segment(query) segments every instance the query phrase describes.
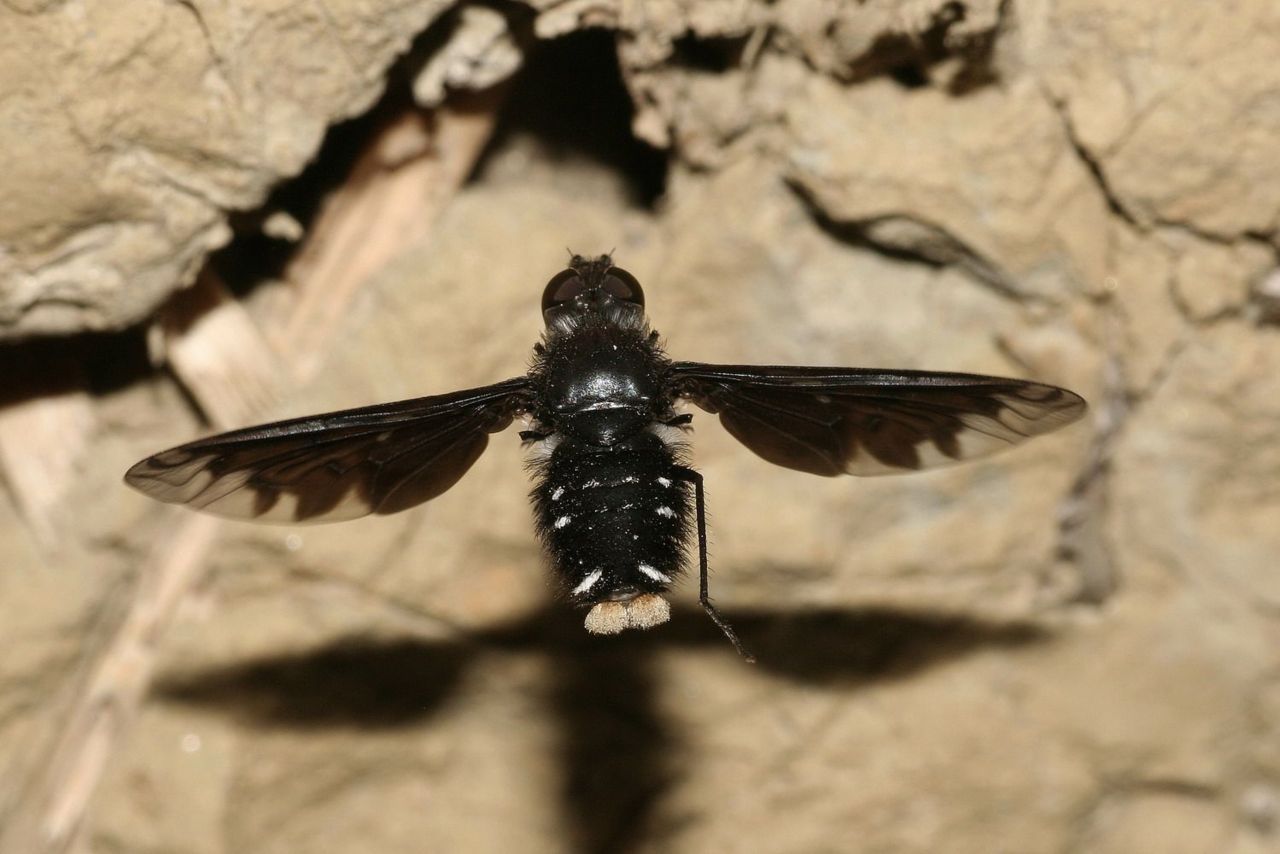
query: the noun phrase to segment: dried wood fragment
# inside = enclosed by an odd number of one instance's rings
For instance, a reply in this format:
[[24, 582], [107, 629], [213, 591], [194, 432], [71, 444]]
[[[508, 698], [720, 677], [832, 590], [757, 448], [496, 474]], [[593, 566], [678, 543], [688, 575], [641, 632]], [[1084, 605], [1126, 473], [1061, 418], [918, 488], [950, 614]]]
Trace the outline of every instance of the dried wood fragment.
[[0, 471], [23, 519], [41, 545], [50, 548], [56, 543], [58, 505], [71, 483], [77, 467], [96, 427], [96, 420], [87, 392], [73, 381], [67, 389], [44, 395], [23, 397], [0, 407]]
[[349, 181], [329, 198], [314, 222], [308, 240], [286, 273], [297, 300], [288, 322], [270, 335], [278, 351], [287, 357], [297, 379], [305, 382], [313, 376], [358, 289], [402, 251], [422, 240], [469, 174], [492, 132], [501, 93], [495, 90], [470, 99], [467, 108], [443, 107], [428, 115], [413, 110], [386, 125], [356, 163]]
[[188, 515], [181, 519], [164, 541], [158, 543], [147, 563], [129, 611], [83, 689], [64, 736], [51, 761], [49, 777], [55, 783], [48, 811], [39, 832], [50, 850], [65, 850], [62, 846], [72, 840], [109, 757], [148, 689], [159, 644], [182, 600], [201, 571], [206, 556], [220, 527], [215, 517]]
[[159, 317], [163, 338], [164, 359], [213, 424], [223, 429], [240, 425], [275, 401], [281, 388], [282, 370], [274, 351], [248, 313], [211, 269], [206, 268], [188, 290], [178, 293]]

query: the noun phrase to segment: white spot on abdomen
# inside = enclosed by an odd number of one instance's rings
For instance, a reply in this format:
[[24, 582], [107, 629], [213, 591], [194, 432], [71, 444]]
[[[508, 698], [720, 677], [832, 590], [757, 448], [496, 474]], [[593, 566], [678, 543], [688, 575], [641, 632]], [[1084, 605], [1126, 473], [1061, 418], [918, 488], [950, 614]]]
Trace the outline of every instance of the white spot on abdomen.
[[657, 515], [667, 518], [675, 518], [675, 511], [670, 507], [666, 506], [659, 506], [656, 510]]
[[565, 489], [562, 487], [557, 487], [550, 496], [552, 501], [557, 501], [564, 495]]
[[656, 479], [658, 484], [664, 487], [669, 487], [672, 485], [672, 481], [670, 479], [663, 477], [659, 477]]
[[590, 590], [598, 581], [602, 575], [602, 569], [595, 569], [583, 579], [583, 581], [572, 590], [572, 595], [580, 595]]
[[567, 514], [556, 519], [554, 523], [554, 528], [558, 530], [563, 528], [571, 522], [572, 517]]
[[659, 582], [668, 583], [672, 580], [670, 577], [664, 573], [645, 563], [640, 563], [637, 568], [645, 575]]

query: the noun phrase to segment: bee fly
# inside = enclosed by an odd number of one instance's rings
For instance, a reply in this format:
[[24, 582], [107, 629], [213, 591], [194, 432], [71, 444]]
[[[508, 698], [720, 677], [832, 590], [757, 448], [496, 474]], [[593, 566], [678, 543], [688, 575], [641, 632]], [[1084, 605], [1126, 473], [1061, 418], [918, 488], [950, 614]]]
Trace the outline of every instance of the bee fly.
[[891, 474], [978, 457], [1074, 422], [1085, 412], [1085, 401], [1068, 390], [1033, 382], [968, 374], [848, 368], [713, 365], [669, 360], [646, 319], [642, 289], [634, 277], [604, 257], [574, 257], [543, 291], [542, 312], [546, 328], [527, 375], [480, 388], [274, 423], [201, 439], [151, 456], [127, 471], [126, 483], [154, 498], [233, 518], [291, 522], [330, 521], [398, 512], [439, 496], [459, 480], [485, 449], [490, 434], [505, 429], [519, 416], [528, 423], [520, 438], [535, 447], [533, 503], [536, 527], [565, 597], [587, 610], [585, 628], [598, 635], [654, 626], [670, 619], [666, 595], [683, 571], [687, 550], [696, 535], [701, 606], [745, 658], [739, 638], [709, 600], [703, 477], [689, 466], [681, 439], [693, 417], [674, 408], [684, 400], [718, 416], [723, 426], [746, 447], [773, 464], [821, 476]]

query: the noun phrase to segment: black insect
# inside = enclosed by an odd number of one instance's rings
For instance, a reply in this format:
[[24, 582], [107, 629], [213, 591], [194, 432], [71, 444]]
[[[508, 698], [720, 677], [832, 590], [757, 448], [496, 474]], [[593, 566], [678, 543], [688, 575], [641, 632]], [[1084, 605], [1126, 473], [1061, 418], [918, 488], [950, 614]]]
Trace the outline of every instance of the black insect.
[[149, 457], [128, 470], [126, 483], [155, 498], [234, 518], [292, 522], [330, 521], [397, 512], [437, 497], [455, 484], [483, 452], [490, 434], [505, 429], [518, 417], [528, 420], [521, 437], [533, 450], [533, 501], [537, 530], [567, 599], [587, 609], [586, 629], [605, 634], [657, 625], [670, 618], [665, 594], [680, 577], [693, 536], [697, 538], [701, 605], [744, 657], [743, 645], [709, 600], [703, 476], [688, 466], [681, 439], [693, 416], [676, 412], [684, 400], [718, 416], [726, 429], [751, 450], [776, 465], [823, 476], [888, 474], [975, 458], [1076, 421], [1085, 412], [1085, 401], [1068, 390], [1033, 382], [968, 374], [845, 368], [713, 365], [669, 360], [646, 319], [641, 286], [608, 256], [576, 257], [546, 285], [541, 303], [546, 329], [527, 375], [481, 388], [268, 424], [198, 440]]

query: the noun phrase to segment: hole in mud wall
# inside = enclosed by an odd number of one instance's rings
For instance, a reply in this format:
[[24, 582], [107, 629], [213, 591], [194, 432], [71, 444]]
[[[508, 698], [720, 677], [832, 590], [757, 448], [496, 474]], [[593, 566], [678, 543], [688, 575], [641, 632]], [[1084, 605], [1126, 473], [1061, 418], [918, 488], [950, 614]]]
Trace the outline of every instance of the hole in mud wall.
[[[251, 210], [232, 212], [227, 219], [235, 235], [228, 245], [210, 255], [206, 263], [232, 292], [241, 297], [265, 282], [280, 278], [300, 244], [270, 227], [271, 218], [283, 216], [297, 225], [295, 234], [306, 234], [326, 198], [348, 180], [359, 158], [380, 129], [408, 112], [424, 112], [412, 99], [412, 79], [421, 60], [443, 48], [458, 22], [457, 9], [443, 15], [416, 37], [400, 59], [388, 68], [385, 91], [375, 104], [364, 113], [329, 127], [316, 155], [299, 174], [278, 184], [260, 206]], [[513, 14], [510, 24], [519, 32], [523, 27]]]
[[930, 83], [928, 72], [918, 64], [913, 61], [892, 66], [886, 70], [886, 74], [900, 86], [905, 89], [915, 89], [927, 87]]
[[711, 73], [724, 73], [735, 69], [741, 64], [743, 55], [751, 36], [697, 37], [690, 34], [674, 40], [674, 62], [684, 68]]
[[553, 158], [584, 157], [618, 172], [625, 178], [635, 204], [651, 209], [666, 189], [667, 155], [635, 138], [631, 131], [632, 103], [618, 64], [615, 37], [607, 31], [589, 29], [534, 45], [527, 54], [525, 65], [517, 74], [492, 139], [471, 178], [483, 177], [495, 154], [521, 136], [533, 136]]
[[857, 83], [883, 74], [907, 91], [937, 85], [953, 96], [961, 96], [999, 82], [999, 77], [992, 61], [996, 37], [994, 31], [954, 38], [954, 27], [966, 20], [966, 9], [958, 3], [949, 3], [940, 8], [931, 27], [924, 32], [912, 37], [884, 33], [876, 39], [870, 51], [854, 65], [847, 82]]
[[272, 217], [285, 217], [300, 226], [298, 234], [306, 233], [327, 196], [347, 181], [357, 160], [379, 128], [407, 111], [417, 111], [408, 85], [398, 67], [393, 69], [386, 91], [374, 107], [359, 116], [331, 127], [314, 159], [296, 176], [279, 184], [259, 208], [230, 214], [229, 222], [235, 236], [226, 246], [210, 255], [207, 263], [232, 293], [242, 296], [263, 283], [280, 277], [299, 246], [298, 242], [275, 232], [268, 224]]
[[[667, 155], [636, 139], [631, 132], [632, 103], [619, 68], [614, 35], [606, 30], [585, 30], [544, 42], [533, 42], [520, 20], [512, 20], [511, 25], [526, 49], [525, 63], [512, 81], [493, 136], [472, 173], [471, 181], [483, 175], [494, 154], [521, 137], [533, 137], [552, 158], [583, 157], [621, 174], [636, 205], [650, 209], [665, 192]], [[360, 116], [332, 126], [315, 158], [297, 176], [281, 183], [257, 209], [234, 213], [228, 219], [235, 235], [230, 243], [209, 257], [210, 268], [233, 293], [242, 296], [281, 276], [300, 244], [276, 234], [266, 225], [272, 217], [283, 217], [305, 234], [327, 196], [348, 180], [356, 161], [379, 128], [407, 112], [421, 110], [412, 100], [412, 58], [428, 55], [447, 37], [452, 19], [445, 18], [422, 34], [401, 62], [390, 68], [386, 91], [376, 105]]]

